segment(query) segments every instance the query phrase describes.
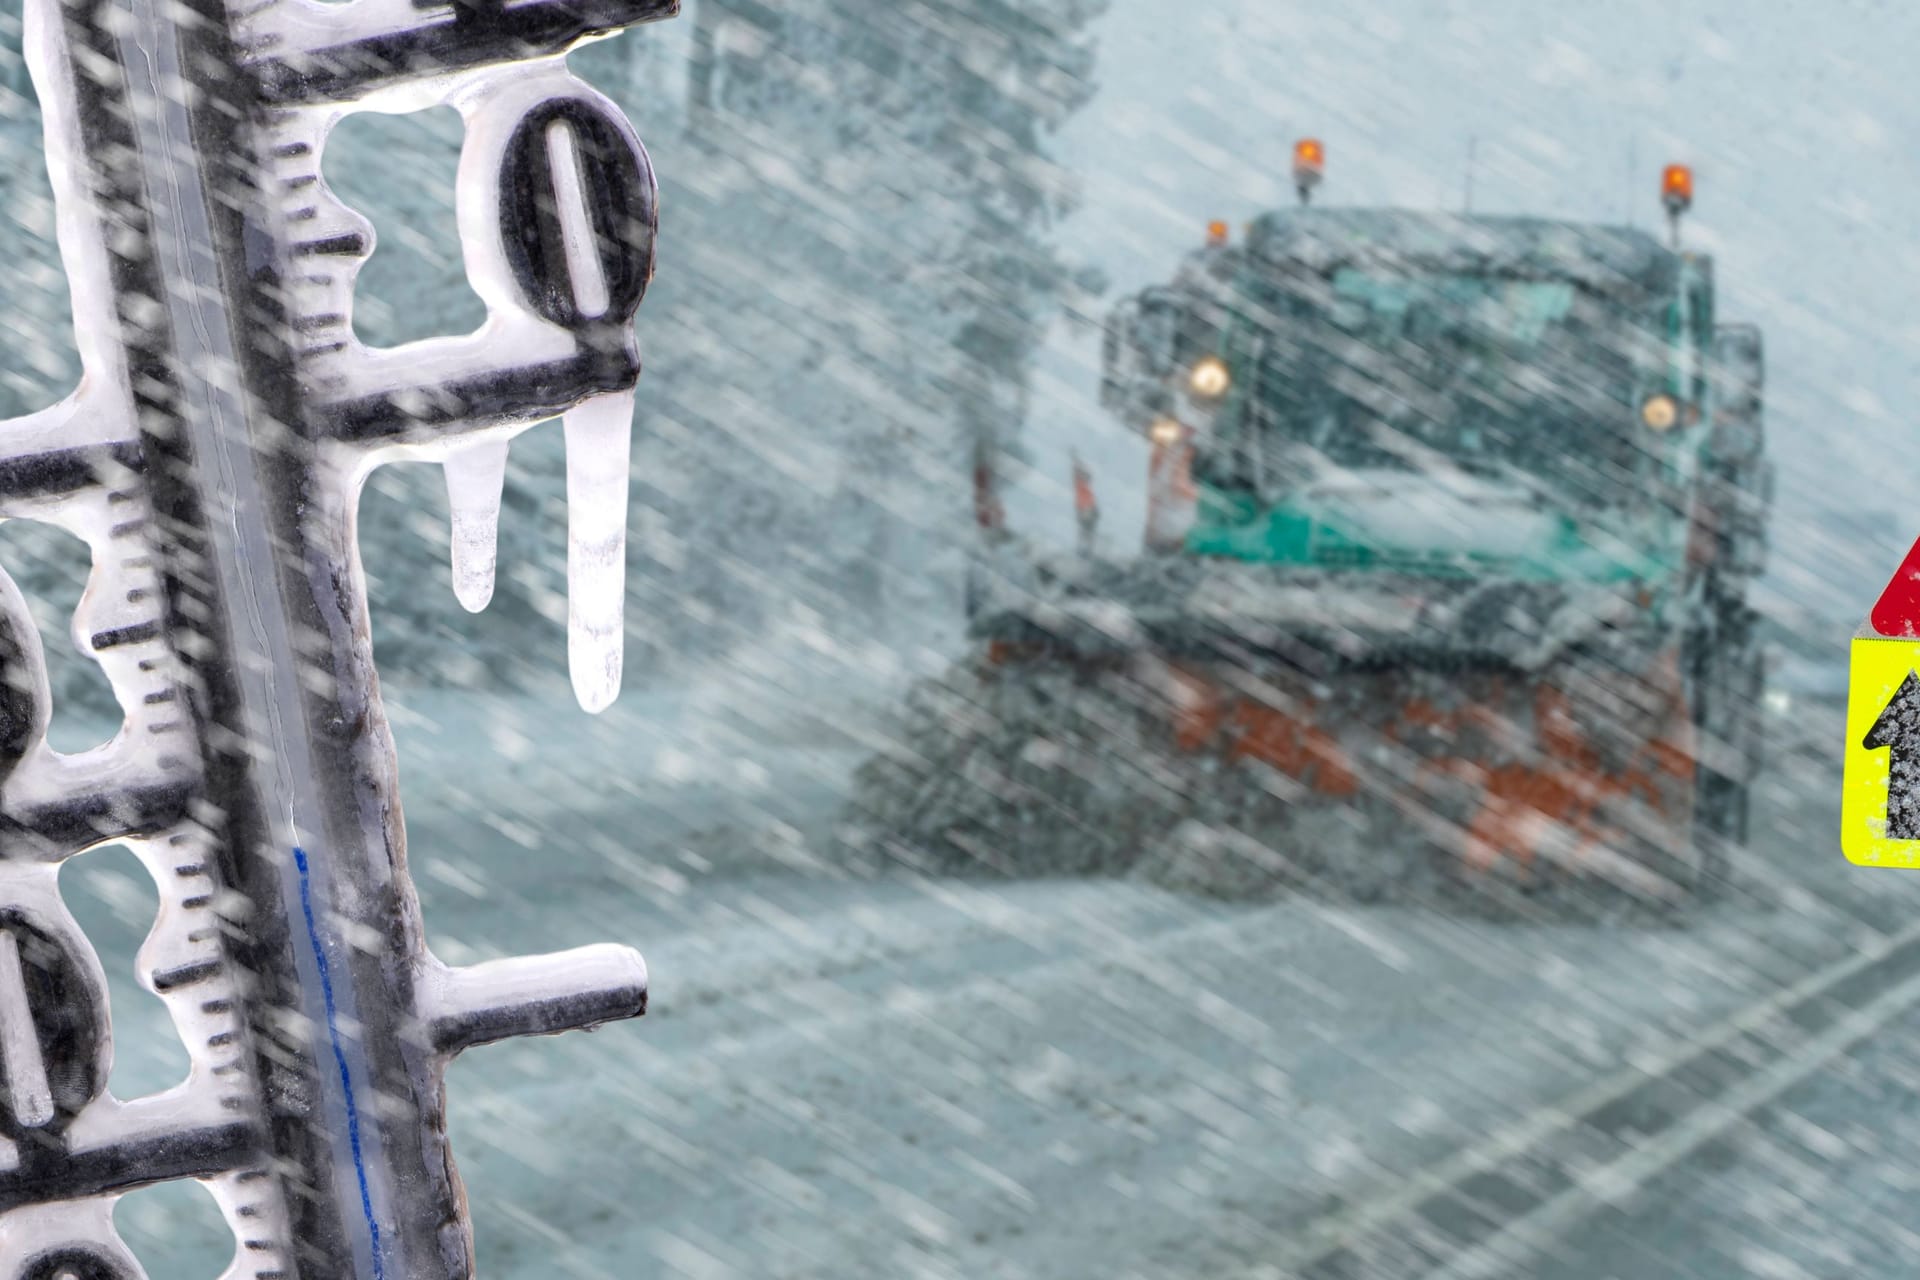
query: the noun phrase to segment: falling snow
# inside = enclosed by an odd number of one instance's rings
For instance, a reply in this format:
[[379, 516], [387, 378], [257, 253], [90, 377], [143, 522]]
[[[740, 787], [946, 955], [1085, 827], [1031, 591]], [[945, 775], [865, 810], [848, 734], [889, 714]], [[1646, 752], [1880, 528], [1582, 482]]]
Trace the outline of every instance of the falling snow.
[[[1845, 863], [1838, 842], [1843, 748], [1887, 751], [1890, 835], [1920, 813], [1910, 686], [1847, 730], [1847, 645], [1916, 534], [1906, 407], [1919, 397], [1910, 178], [1892, 158], [1920, 124], [1908, 63], [1920, 20], [1886, 5], [1382, 3], [1359, 15], [1304, 0], [1221, 0], [1176, 11], [1142, 0], [685, 0], [681, 12], [494, 80], [414, 79], [386, 97], [277, 120], [273, 205], [314, 241], [368, 235], [359, 272], [286, 280], [282, 303], [314, 322], [298, 403], [377, 402], [412, 424], [383, 451], [329, 455], [286, 503], [330, 534], [313, 580], [367, 605], [332, 632], [267, 604], [215, 627], [254, 638], [233, 678], [346, 708], [313, 742], [391, 742], [323, 823], [406, 824], [397, 906], [370, 910], [376, 874], [311, 919], [220, 878], [223, 812], [169, 808], [219, 756], [181, 671], [198, 659], [179, 525], [116, 454], [71, 493], [5, 498], [0, 601], [0, 1280], [92, 1280], [91, 1263], [30, 1252], [57, 1227], [149, 1280], [254, 1276], [247, 1224], [300, 1276], [300, 1227], [231, 1170], [28, 1208], [39, 1151], [271, 1110], [215, 1050], [378, 1052], [374, 1034], [316, 1004], [271, 1003], [242, 943], [291, 935], [358, 981], [405, 970], [433, 1019], [395, 1026], [442, 1063], [515, 999], [522, 1014], [590, 981], [648, 1012], [591, 1034], [475, 1046], [446, 1075], [447, 1128], [484, 1277], [656, 1277], [1903, 1277], [1913, 1273], [1920, 880]], [[0, 22], [0, 240], [7, 262], [0, 390], [7, 459], [133, 435], [108, 367], [118, 326], [213, 312], [205, 297], [136, 298], [70, 226], [17, 4]], [[659, 168], [658, 275], [631, 325], [640, 366], [458, 437], [417, 426], [481, 411], [462, 379], [559, 350], [472, 209], [526, 194], [576, 324], [623, 318], [623, 284], [576, 195], [610, 153], [553, 124], [531, 143], [556, 183], [544, 205], [491, 168], [520, 114], [555, 93], [618, 109]], [[336, 9], [386, 31], [424, 21], [419, 5], [283, 1], [242, 20], [263, 43], [308, 41]], [[1766, 355], [1739, 339], [1699, 367], [1708, 415], [1692, 422], [1684, 295], [1710, 257], [1713, 324], [1755, 326]], [[198, 422], [238, 403], [233, 353], [194, 345]], [[1659, 182], [1676, 161], [1698, 182], [1673, 256]], [[288, 1187], [358, 1212], [353, 1178], [281, 1171]], [[303, 850], [274, 883], [328, 894], [329, 861]], [[1320, 140], [1326, 169], [1301, 210], [1293, 144]], [[186, 237], [193, 201], [167, 198], [153, 235]], [[366, 1083], [359, 1120], [388, 1123], [398, 1095]], [[570, 968], [499, 966], [594, 941]], [[1202, 355], [1225, 362], [1224, 391], [1192, 377]]]

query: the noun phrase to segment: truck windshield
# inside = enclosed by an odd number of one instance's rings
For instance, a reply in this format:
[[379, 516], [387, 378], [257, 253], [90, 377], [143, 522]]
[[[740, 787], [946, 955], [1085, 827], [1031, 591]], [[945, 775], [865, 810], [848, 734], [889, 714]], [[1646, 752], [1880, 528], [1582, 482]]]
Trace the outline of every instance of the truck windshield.
[[1622, 305], [1567, 281], [1411, 270], [1388, 272], [1343, 268], [1267, 294], [1261, 323], [1235, 322], [1222, 336], [1231, 360], [1252, 375], [1238, 416], [1261, 454], [1311, 452], [1340, 467], [1422, 467], [1438, 459], [1473, 470], [1519, 469], [1551, 484], [1572, 501], [1618, 502], [1631, 493], [1645, 447], [1633, 410], [1636, 373], [1657, 347], [1657, 336], [1644, 309]]

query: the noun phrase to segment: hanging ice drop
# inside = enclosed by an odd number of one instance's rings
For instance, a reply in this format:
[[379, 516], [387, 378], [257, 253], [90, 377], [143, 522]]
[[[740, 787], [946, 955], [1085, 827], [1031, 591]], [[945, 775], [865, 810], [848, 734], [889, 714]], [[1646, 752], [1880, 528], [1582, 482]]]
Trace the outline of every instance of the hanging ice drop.
[[443, 464], [449, 500], [451, 525], [450, 536], [451, 570], [455, 595], [466, 610], [477, 613], [485, 609], [493, 594], [496, 570], [498, 523], [510, 444], [505, 440], [471, 445], [448, 455]]
[[634, 392], [607, 393], [571, 409], [564, 416], [567, 461], [569, 613], [569, 666], [574, 691], [581, 707], [594, 714], [604, 710], [617, 698], [622, 678], [626, 519]]

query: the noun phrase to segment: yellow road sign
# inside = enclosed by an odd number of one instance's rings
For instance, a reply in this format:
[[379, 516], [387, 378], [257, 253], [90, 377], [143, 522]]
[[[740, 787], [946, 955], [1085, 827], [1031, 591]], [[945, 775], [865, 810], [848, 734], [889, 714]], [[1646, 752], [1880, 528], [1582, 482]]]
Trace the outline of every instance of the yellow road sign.
[[1844, 765], [1841, 844], [1846, 858], [1859, 865], [1899, 868], [1920, 868], [1920, 638], [1891, 639], [1864, 633], [1852, 641]]

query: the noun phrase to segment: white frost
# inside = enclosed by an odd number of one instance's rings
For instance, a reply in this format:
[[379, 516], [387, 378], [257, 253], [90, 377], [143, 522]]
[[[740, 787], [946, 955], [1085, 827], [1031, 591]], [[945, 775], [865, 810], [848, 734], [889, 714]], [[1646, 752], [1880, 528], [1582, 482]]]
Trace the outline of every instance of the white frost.
[[0, 928], [0, 1069], [4, 1070], [9, 1108], [17, 1124], [26, 1129], [42, 1128], [54, 1118], [53, 1100], [28, 998], [17, 942], [12, 933]]

